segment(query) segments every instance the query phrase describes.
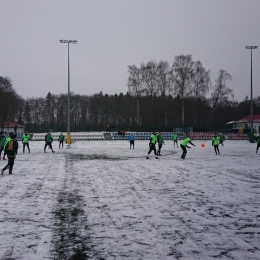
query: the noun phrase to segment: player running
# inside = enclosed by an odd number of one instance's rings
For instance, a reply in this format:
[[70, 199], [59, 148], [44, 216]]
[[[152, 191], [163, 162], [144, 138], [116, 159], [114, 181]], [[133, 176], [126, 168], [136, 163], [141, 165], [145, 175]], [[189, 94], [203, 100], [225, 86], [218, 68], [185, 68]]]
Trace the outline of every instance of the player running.
[[156, 152], [156, 148], [157, 136], [156, 131], [154, 131], [150, 138], [149, 147], [149, 149], [146, 159], [149, 159], [149, 156], [152, 151], [154, 151], [154, 154], [156, 157], [154, 158], [158, 159], [160, 158], [156, 156], [157, 155]]
[[158, 147], [157, 155], [160, 156], [161, 156], [161, 149], [163, 144], [165, 144], [163, 139], [162, 134], [160, 131], [157, 137]]
[[9, 137], [7, 137], [5, 142], [4, 151], [3, 160], [7, 160], [5, 158], [6, 153], [5, 148], [8, 142], [12, 140], [12, 138], [11, 138], [14, 133], [12, 132], [10, 132], [9, 135]]
[[214, 146], [214, 148], [216, 155], [220, 155], [219, 147], [220, 139], [220, 137], [216, 134], [218, 133], [214, 133], [214, 135], [212, 139], [212, 146]]
[[9, 174], [12, 174], [13, 167], [14, 165], [14, 161], [16, 157], [18, 150], [18, 148], [17, 135], [13, 134], [10, 141], [9, 140], [5, 147], [5, 152], [7, 155], [8, 159], [8, 163], [1, 171], [2, 176], [4, 172], [8, 167], [9, 169]]
[[220, 138], [219, 142], [223, 147], [224, 145], [225, 138], [224, 134], [220, 134]]

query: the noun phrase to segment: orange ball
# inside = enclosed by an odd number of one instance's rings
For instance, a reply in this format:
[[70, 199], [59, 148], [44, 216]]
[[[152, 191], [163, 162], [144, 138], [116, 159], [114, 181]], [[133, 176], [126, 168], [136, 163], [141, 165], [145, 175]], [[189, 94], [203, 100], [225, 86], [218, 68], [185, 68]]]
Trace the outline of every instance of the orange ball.
[[205, 144], [203, 143], [200, 145], [203, 147], [205, 147]]

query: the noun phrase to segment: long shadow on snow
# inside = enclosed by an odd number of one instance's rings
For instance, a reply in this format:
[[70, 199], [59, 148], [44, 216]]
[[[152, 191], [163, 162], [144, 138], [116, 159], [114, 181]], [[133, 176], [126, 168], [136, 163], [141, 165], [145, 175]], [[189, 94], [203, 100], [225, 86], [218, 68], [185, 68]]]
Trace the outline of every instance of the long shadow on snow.
[[122, 160], [126, 160], [129, 158], [117, 157], [110, 156], [103, 154], [71, 154], [67, 160], [98, 160], [115, 160], [113, 161]]
[[[123, 156], [119, 157], [106, 155], [107, 154], [70, 154], [67, 160], [103, 160], [108, 160], [113, 161], [124, 160], [144, 158], [146, 156], [129, 156], [125, 157]], [[163, 154], [163, 156], [167, 156], [172, 155], [176, 153], [174, 150], [173, 152], [165, 154]]]

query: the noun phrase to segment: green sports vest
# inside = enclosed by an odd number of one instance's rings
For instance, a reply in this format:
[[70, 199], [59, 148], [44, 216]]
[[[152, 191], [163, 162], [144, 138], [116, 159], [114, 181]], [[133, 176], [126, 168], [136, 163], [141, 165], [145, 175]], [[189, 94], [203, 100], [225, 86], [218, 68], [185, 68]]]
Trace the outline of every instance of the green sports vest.
[[157, 139], [157, 135], [152, 134], [150, 138], [151, 142], [151, 144], [155, 144]]
[[219, 143], [220, 137], [216, 136], [218, 137], [214, 137], [212, 138], [213, 144], [214, 145], [219, 145]]
[[181, 144], [184, 146], [185, 146], [190, 142], [190, 138], [187, 138], [183, 140]]
[[29, 139], [30, 139], [30, 135], [28, 133], [27, 135], [25, 134], [24, 133], [22, 137], [23, 143], [28, 143]]

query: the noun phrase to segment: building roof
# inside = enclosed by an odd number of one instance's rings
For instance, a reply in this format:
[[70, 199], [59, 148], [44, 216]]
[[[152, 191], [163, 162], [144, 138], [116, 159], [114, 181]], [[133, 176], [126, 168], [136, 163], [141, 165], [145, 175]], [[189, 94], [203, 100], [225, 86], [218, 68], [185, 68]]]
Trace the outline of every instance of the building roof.
[[[17, 128], [24, 128], [26, 127], [19, 124], [12, 122], [4, 122], [3, 127], [6, 128], [14, 128], [16, 124]], [[1, 125], [0, 125], [1, 128], [3, 126]]]
[[[226, 124], [229, 124], [244, 123], [250, 123], [251, 121], [251, 116], [249, 115], [247, 116], [235, 121], [231, 121]], [[260, 115], [253, 115], [253, 123], [260, 123]]]

